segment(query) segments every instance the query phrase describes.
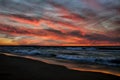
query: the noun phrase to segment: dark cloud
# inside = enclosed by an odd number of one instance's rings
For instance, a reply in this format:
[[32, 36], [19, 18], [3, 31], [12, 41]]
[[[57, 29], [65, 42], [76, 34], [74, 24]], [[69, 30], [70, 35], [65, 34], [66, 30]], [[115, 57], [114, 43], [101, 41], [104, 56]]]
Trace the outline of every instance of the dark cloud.
[[77, 31], [72, 31], [68, 33], [69, 35], [79, 37], [83, 37], [82, 31], [81, 33], [79, 30], [75, 30]]
[[63, 33], [59, 30], [50, 29], [46, 29], [46, 31], [47, 31], [55, 33], [53, 34], [64, 35], [64, 33]]
[[[90, 41], [103, 41], [116, 42], [120, 42], [120, 37], [112, 37], [111, 35], [111, 37], [100, 34], [95, 34], [97, 33], [91, 34], [83, 34], [82, 32], [78, 31], [74, 31], [67, 33], [72, 36], [75, 36], [80, 38], [84, 38]], [[119, 30], [114, 31], [116, 32], [116, 34], [120, 33]]]
[[28, 29], [23, 27], [24, 28], [19, 28], [21, 27], [17, 28], [17, 27], [8, 25], [0, 24], [1, 28], [0, 26], [0, 31], [2, 31], [8, 33], [14, 34], [27, 35], [32, 35], [30, 34], [35, 35], [40, 35], [43, 36], [41, 35], [45, 36], [45, 33], [41, 30]]
[[113, 38], [115, 37], [110, 37], [100, 34], [92, 34], [88, 35], [82, 36], [89, 40], [96, 41], [103, 41], [116, 42], [120, 42], [120, 37], [117, 37]]

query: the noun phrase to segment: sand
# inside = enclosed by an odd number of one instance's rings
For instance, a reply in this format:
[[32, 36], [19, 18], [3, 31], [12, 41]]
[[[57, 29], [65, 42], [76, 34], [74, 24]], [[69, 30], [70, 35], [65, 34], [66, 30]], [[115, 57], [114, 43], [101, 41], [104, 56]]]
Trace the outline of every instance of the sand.
[[19, 57], [12, 57], [1, 54], [0, 55], [0, 80], [120, 80], [120, 77], [108, 74], [99, 73], [95, 72], [88, 72], [80, 71], [70, 70], [62, 66], [55, 65], [49, 64], [43, 62], [31, 60], [32, 59], [27, 59]]

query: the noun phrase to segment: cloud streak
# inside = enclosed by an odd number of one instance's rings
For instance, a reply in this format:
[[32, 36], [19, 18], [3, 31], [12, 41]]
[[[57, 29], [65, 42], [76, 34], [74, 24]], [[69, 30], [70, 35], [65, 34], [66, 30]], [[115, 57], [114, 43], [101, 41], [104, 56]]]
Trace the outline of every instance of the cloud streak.
[[[0, 39], [1, 40], [0, 45], [7, 45], [7, 39], [10, 45], [41, 45], [56, 46], [54, 45], [61, 46], [82, 46], [107, 45], [112, 45], [110, 46], [120, 45], [120, 31], [119, 33], [120, 27], [119, 28], [120, 24], [119, 25], [120, 19], [120, 2], [119, 0], [113, 1], [115, 0], [71, 0], [73, 1], [67, 0], [61, 0], [63, 1], [55, 0], [0, 0]], [[6, 36], [1, 36], [1, 35], [8, 35]], [[5, 39], [4, 43], [3, 39]], [[12, 35], [12, 40], [11, 38]]]

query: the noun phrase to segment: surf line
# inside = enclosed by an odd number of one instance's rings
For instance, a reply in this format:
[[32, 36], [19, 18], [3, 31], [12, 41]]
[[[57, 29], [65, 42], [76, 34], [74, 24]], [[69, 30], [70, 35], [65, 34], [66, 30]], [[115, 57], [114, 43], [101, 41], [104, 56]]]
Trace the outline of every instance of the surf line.
[[120, 72], [114, 72], [107, 70], [106, 71], [104, 70], [93, 69], [83, 68], [78, 67], [74, 65], [65, 63], [59, 62], [52, 60], [48, 59], [44, 59], [40, 57], [28, 56], [22, 56], [14, 54], [6, 53], [0, 53], [7, 56], [15, 57], [19, 57], [29, 59], [43, 62], [49, 64], [57, 65], [60, 66], [58, 65], [63, 66], [69, 69], [78, 71], [91, 72], [97, 72], [107, 74], [118, 76], [120, 77]]

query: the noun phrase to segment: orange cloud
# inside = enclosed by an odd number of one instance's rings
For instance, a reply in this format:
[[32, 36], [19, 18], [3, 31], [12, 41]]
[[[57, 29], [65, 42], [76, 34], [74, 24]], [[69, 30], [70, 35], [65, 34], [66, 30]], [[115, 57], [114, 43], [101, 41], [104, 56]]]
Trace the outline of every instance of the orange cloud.
[[11, 40], [13, 39], [4, 38], [0, 38], [0, 45], [18, 45], [18, 42]]

